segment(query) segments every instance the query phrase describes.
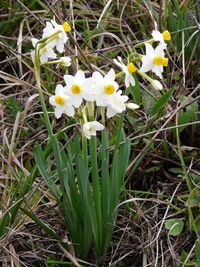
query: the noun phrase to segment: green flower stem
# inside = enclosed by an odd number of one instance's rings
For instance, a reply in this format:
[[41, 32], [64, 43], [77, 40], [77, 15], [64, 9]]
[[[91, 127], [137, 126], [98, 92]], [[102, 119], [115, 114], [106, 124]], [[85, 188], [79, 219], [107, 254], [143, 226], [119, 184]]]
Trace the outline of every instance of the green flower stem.
[[40, 71], [40, 66], [39, 55], [38, 50], [40, 49], [35, 49], [34, 57], [35, 69], [36, 80], [37, 84], [37, 88], [39, 96], [40, 101], [44, 115], [44, 117], [47, 129], [48, 129], [48, 133], [51, 140], [53, 133], [51, 125], [48, 114], [45, 102], [44, 97], [41, 86]]
[[140, 43], [134, 46], [133, 46], [131, 51], [135, 51], [134, 50], [143, 46], [148, 43], [153, 43], [156, 41], [154, 39], [150, 39], [150, 40], [143, 42]]
[[84, 122], [85, 123], [87, 123], [87, 116], [85, 111], [82, 107], [82, 110], [80, 107], [82, 115], [81, 124], [82, 140], [82, 149], [84, 161], [85, 166], [88, 166], [88, 154], [87, 139], [84, 134], [83, 129]]
[[87, 102], [87, 109], [90, 122], [91, 121], [95, 120], [94, 119], [94, 102], [88, 101]]
[[147, 75], [147, 74], [142, 72], [138, 70], [136, 72], [146, 80], [151, 83], [153, 82], [153, 79]]
[[55, 60], [53, 61], [48, 61], [44, 63], [41, 63], [40, 66], [47, 65], [57, 64], [62, 63], [62, 60]]
[[48, 114], [45, 102], [44, 97], [41, 86], [40, 75], [40, 71], [36, 69], [36, 73], [34, 74], [36, 74], [37, 88], [39, 96], [40, 101], [42, 108], [43, 112], [46, 125], [46, 127], [47, 127], [50, 138], [50, 140], [53, 135], [53, 133], [51, 125]]
[[124, 73], [125, 72], [121, 71], [119, 72], [114, 76], [117, 78], [118, 78], [124, 75]]
[[102, 220], [101, 201], [101, 196], [99, 180], [98, 168], [97, 159], [97, 146], [96, 137], [92, 137], [90, 140], [90, 147], [91, 163], [92, 167], [91, 171], [92, 175], [92, 180], [94, 201], [96, 210], [98, 227], [98, 240], [96, 240], [97, 244], [97, 250], [99, 250], [100, 252], [102, 245]]
[[105, 125], [105, 107], [101, 107], [101, 112], [102, 124]]
[[[60, 30], [56, 31], [56, 32], [52, 34], [47, 37], [44, 38], [40, 40], [36, 43], [36, 46], [41, 44], [44, 43], [45, 43], [45, 45], [48, 43], [53, 40], [51, 39], [54, 37], [56, 37], [60, 32], [61, 34], [61, 30]], [[46, 40], [47, 41], [49, 42], [47, 42], [46, 44]], [[48, 40], [50, 40], [50, 41], [49, 41]]]

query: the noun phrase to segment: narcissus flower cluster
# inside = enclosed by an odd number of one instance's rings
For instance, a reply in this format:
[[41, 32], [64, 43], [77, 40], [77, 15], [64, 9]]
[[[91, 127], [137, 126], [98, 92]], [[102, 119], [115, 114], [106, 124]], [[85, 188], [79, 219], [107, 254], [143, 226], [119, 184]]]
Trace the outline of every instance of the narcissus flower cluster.
[[[63, 78], [63, 84], [58, 84], [55, 89], [55, 94], [49, 97], [49, 102], [54, 108], [56, 118], [60, 119], [63, 113], [70, 117], [79, 117], [81, 122], [83, 134], [89, 139], [96, 134], [97, 131], [101, 131], [106, 127], [96, 120], [100, 118], [105, 122], [105, 117], [110, 118], [125, 111], [127, 108], [133, 110], [140, 107], [136, 104], [128, 102], [129, 98], [121, 89], [116, 79], [124, 75], [124, 81], [125, 87], [135, 86], [135, 75], [138, 74], [148, 81], [155, 89], [162, 90], [164, 86], [157, 80], [151, 78], [145, 73], [151, 71], [162, 80], [163, 68], [168, 66], [168, 59], [165, 55], [165, 51], [167, 47], [166, 41], [172, 40], [170, 34], [167, 30], [162, 33], [158, 32], [157, 27], [152, 32], [152, 39], [134, 47], [128, 59], [124, 60], [120, 57], [113, 60], [115, 64], [121, 71], [117, 75], [112, 67], [107, 73], [101, 73], [97, 71], [92, 72], [90, 77], [86, 77], [83, 70], [78, 70], [75, 75], [65, 74]], [[58, 60], [56, 52], [63, 53], [65, 44], [68, 40], [67, 32], [71, 31], [70, 25], [66, 22], [62, 25], [57, 24], [54, 19], [46, 23], [46, 26], [43, 30], [42, 39], [40, 40], [33, 38], [32, 42], [35, 49], [33, 53], [33, 60], [36, 67], [39, 61], [39, 66], [45, 64], [55, 64], [59, 63], [67, 68], [71, 65], [71, 58], [66, 56], [61, 56]], [[146, 49], [146, 54], [144, 55], [137, 53], [136, 50], [144, 45]], [[157, 43], [157, 46], [152, 46]]]
[[[78, 70], [75, 76], [69, 75], [64, 75], [65, 86], [58, 84], [55, 91], [55, 95], [51, 96], [49, 100], [50, 104], [55, 107], [55, 116], [58, 120], [63, 113], [71, 117], [75, 116], [75, 109], [80, 110], [83, 114], [83, 121], [84, 119], [83, 129], [84, 135], [89, 139], [94, 135], [96, 135], [96, 131], [100, 131], [104, 129], [104, 126], [100, 123], [96, 121], [92, 121], [88, 122], [87, 118], [88, 118], [90, 114], [93, 118], [95, 117], [94, 110], [95, 107], [101, 109], [106, 109], [106, 117], [110, 118], [126, 110], [128, 98], [128, 96], [122, 94], [118, 84], [115, 80], [116, 75], [112, 68], [107, 74], [103, 75], [99, 72], [95, 72], [88, 78], [86, 78], [84, 73], [82, 70]], [[132, 109], [136, 109], [140, 107], [133, 103]]]

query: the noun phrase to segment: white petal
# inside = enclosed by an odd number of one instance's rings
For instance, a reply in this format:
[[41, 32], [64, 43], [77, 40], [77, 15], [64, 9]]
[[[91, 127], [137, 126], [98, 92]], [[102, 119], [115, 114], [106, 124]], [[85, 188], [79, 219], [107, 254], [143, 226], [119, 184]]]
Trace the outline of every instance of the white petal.
[[108, 119], [109, 118], [110, 118], [116, 115], [116, 112], [110, 107], [112, 106], [108, 106], [106, 115]]
[[79, 95], [75, 95], [77, 96], [73, 95], [72, 98], [71, 102], [72, 100], [72, 105], [76, 108], [78, 108], [81, 104], [83, 100], [81, 96]]
[[145, 56], [143, 56], [142, 59], [142, 66], [140, 70], [142, 72], [146, 72], [152, 69], [153, 65], [153, 62], [151, 57], [147, 55]]
[[105, 75], [104, 79], [110, 81], [114, 80], [113, 81], [116, 79], [115, 78], [115, 73], [114, 69], [111, 68], [109, 72]]
[[55, 116], [58, 120], [60, 118], [63, 112], [63, 107], [61, 106], [56, 106], [55, 109]]
[[43, 30], [43, 33], [42, 38], [45, 38], [54, 33], [55, 30], [54, 29], [51, 23], [50, 22], [46, 22], [46, 26]]
[[95, 101], [95, 96], [92, 92], [87, 89], [85, 90], [84, 90], [82, 94], [83, 98], [87, 101]]
[[71, 89], [71, 87], [74, 81], [74, 76], [70, 75], [64, 75], [64, 79], [67, 86], [68, 87]]
[[151, 47], [153, 46], [147, 43], [146, 45], [145, 43], [146, 51], [146, 55], [150, 56], [154, 56], [155, 52], [153, 47]]
[[152, 69], [152, 73], [153, 71], [161, 80], [162, 78], [163, 66], [153, 65]]
[[56, 87], [55, 92], [56, 95], [62, 95], [64, 92], [65, 91], [63, 86], [60, 84], [59, 83]]
[[49, 99], [49, 103], [54, 106], [56, 106], [55, 99], [56, 96], [51, 96]]
[[41, 54], [40, 57], [40, 62], [42, 63], [46, 63], [48, 60], [48, 56], [45, 52], [44, 54]]
[[91, 134], [90, 127], [89, 123], [85, 123], [83, 126], [83, 132], [87, 139], [90, 139], [91, 138]]
[[103, 76], [101, 75], [102, 74], [96, 71], [94, 72], [93, 72], [92, 76], [93, 80], [95, 83], [99, 83], [102, 84], [104, 80]]
[[78, 82], [79, 83], [83, 83], [81, 82], [85, 80], [85, 75], [83, 71], [82, 70], [78, 70], [75, 76], [75, 78]]
[[125, 86], [128, 88], [130, 85], [130, 74], [126, 74], [125, 77]]
[[70, 105], [66, 105], [68, 106], [65, 106], [64, 111], [68, 116], [73, 117], [75, 112], [74, 107]]
[[113, 59], [114, 63], [122, 69], [124, 68], [122, 67], [124, 67], [122, 63], [121, 63], [115, 59]]
[[59, 37], [56, 45], [56, 48], [59, 53], [63, 53], [64, 51], [64, 44], [62, 39], [60, 38]]
[[60, 25], [56, 23], [55, 19], [50, 20], [51, 23], [55, 28], [59, 26]]
[[155, 49], [155, 54], [158, 56], [164, 57], [164, 51], [162, 45], [158, 45]]
[[163, 35], [157, 30], [153, 30], [151, 36], [152, 34], [152, 36], [155, 41], [162, 41], [163, 39]]
[[135, 79], [132, 74], [131, 76], [130, 74], [130, 82], [132, 86], [135, 86]]
[[100, 94], [96, 95], [96, 105], [99, 107], [106, 107], [108, 104], [107, 99], [104, 94]]
[[103, 125], [97, 121], [91, 121], [93, 122], [89, 122], [91, 126], [91, 128], [95, 130], [96, 131], [101, 131], [105, 128], [104, 125]]
[[34, 48], [35, 48], [36, 44], [39, 40], [36, 38], [32, 38], [31, 41]]

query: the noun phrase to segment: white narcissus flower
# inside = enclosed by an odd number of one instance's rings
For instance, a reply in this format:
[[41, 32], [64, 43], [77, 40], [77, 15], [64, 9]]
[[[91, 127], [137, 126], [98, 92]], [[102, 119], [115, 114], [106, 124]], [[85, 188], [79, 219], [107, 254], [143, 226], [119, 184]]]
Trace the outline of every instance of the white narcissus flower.
[[60, 58], [61, 64], [62, 65], [66, 67], [69, 67], [71, 64], [71, 58], [69, 57], [62, 57]]
[[160, 42], [160, 45], [164, 48], [162, 49], [166, 49], [167, 45], [165, 42], [165, 41], [169, 41], [171, 40], [171, 36], [169, 31], [167, 30], [162, 33], [158, 31], [157, 27], [157, 23], [155, 21], [155, 30], [153, 30], [151, 34], [154, 40]]
[[[47, 59], [55, 59], [57, 56], [55, 52], [53, 51], [52, 47], [49, 43], [45, 45], [43, 44], [45, 43], [41, 43], [38, 45], [42, 48], [40, 48], [40, 53], [39, 58], [40, 56], [40, 62], [44, 64], [45, 63], [49, 60]], [[35, 38], [32, 38], [32, 41], [31, 39], [34, 49], [36, 45], [38, 41], [39, 40]]]
[[50, 36], [58, 31], [60, 31], [60, 33], [54, 37], [52, 39], [49, 43], [49, 44], [53, 49], [56, 45], [56, 48], [59, 53], [63, 53], [64, 51], [64, 44], [67, 42], [68, 38], [66, 32], [65, 23], [62, 25], [57, 24], [55, 20], [51, 20], [50, 22], [46, 22], [46, 26], [43, 30], [43, 33], [42, 38], [46, 38], [50, 37]]
[[122, 91], [120, 90], [118, 91], [114, 94], [110, 103], [108, 106], [106, 115], [107, 115], [108, 118], [110, 118], [114, 116], [118, 113], [121, 113], [126, 110], [126, 106], [125, 102], [128, 100], [128, 96], [124, 95], [120, 95], [122, 94]]
[[137, 67], [132, 63], [130, 63], [126, 66], [122, 61], [122, 58], [120, 57], [118, 57], [118, 60], [114, 59], [115, 64], [119, 66], [125, 74], [125, 83], [126, 87], [129, 87], [130, 85], [135, 86], [135, 80], [133, 76], [132, 77], [132, 73], [136, 72], [137, 71]]
[[152, 80], [151, 85], [153, 86], [151, 87], [155, 87], [153, 88], [157, 90], [162, 90], [163, 88], [162, 84], [157, 80]]
[[74, 107], [72, 106], [70, 97], [65, 94], [65, 89], [62, 85], [58, 84], [56, 87], [55, 91], [55, 95], [51, 96], [49, 99], [50, 104], [54, 106], [55, 108], [55, 116], [58, 120], [60, 118], [63, 113], [71, 117], [73, 117], [75, 112]]
[[81, 104], [84, 98], [87, 101], [93, 101], [96, 99], [95, 98], [94, 94], [90, 88], [90, 79], [92, 78], [85, 78], [84, 72], [82, 70], [78, 70], [75, 76], [69, 75], [64, 75], [64, 79], [66, 84], [65, 91], [66, 89], [66, 94], [70, 96], [72, 105], [74, 105], [75, 108], [78, 108]]
[[104, 125], [103, 125], [100, 123], [96, 121], [90, 121], [92, 122], [88, 122], [83, 125], [83, 132], [87, 139], [90, 139], [92, 135], [93, 136], [96, 136], [96, 131], [101, 131], [105, 128]]
[[115, 73], [113, 69], [112, 69], [103, 77], [101, 73], [97, 72], [97, 71], [93, 73], [91, 81], [91, 86], [95, 91], [95, 95], [96, 105], [98, 106], [105, 107], [109, 105], [111, 103], [113, 95], [114, 95], [117, 90], [118, 90], [119, 86], [115, 81]]
[[162, 78], [163, 66], [166, 67], [168, 66], [168, 58], [165, 58], [164, 55], [164, 51], [162, 46], [160, 45], [155, 48], [155, 49], [149, 44], [145, 44], [146, 50], [146, 55], [142, 57], [142, 66], [140, 70], [142, 72], [147, 72], [151, 70], [160, 78]]

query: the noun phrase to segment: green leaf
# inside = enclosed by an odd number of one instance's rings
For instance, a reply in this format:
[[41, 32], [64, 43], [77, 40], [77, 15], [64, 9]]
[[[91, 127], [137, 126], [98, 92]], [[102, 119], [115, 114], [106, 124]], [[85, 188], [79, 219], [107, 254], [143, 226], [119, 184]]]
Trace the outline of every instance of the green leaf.
[[[189, 122], [194, 120], [195, 118], [195, 113], [199, 112], [198, 111], [198, 102], [196, 102], [198, 101], [194, 102], [188, 106], [186, 107], [186, 111], [182, 111], [179, 116], [179, 124], [187, 124]], [[184, 127], [180, 127], [179, 130], [179, 134], [185, 127], [186, 129], [186, 126]], [[194, 98], [190, 98], [189, 101], [192, 101], [193, 99]], [[182, 97], [182, 101], [184, 101], [185, 100], [185, 96], [183, 99]]]
[[37, 224], [47, 233], [53, 238], [57, 240], [61, 240], [61, 237], [54, 231], [52, 227], [45, 223], [37, 216], [30, 210], [22, 208], [20, 209], [28, 216]]
[[142, 99], [143, 105], [144, 108], [146, 113], [149, 114], [151, 111], [153, 107], [156, 103], [156, 99], [150, 94], [148, 92], [144, 91], [142, 95]]
[[195, 249], [196, 259], [196, 263], [195, 267], [199, 267], [200, 265], [200, 240], [198, 240], [200, 239], [196, 240], [195, 245]]
[[165, 94], [161, 96], [155, 104], [150, 111], [150, 115], [152, 116], [162, 111], [166, 105], [170, 98], [173, 92], [173, 90], [168, 90]]
[[167, 220], [165, 223], [165, 227], [168, 231], [169, 229], [169, 235], [173, 236], [177, 236], [180, 235], [183, 229], [184, 225], [184, 223], [182, 219], [169, 219], [171, 220]]
[[38, 143], [37, 143], [34, 148], [34, 155], [37, 167], [44, 180], [52, 193], [53, 193], [54, 197], [56, 197], [57, 200], [60, 199], [61, 195], [57, 189], [57, 186], [52, 178], [53, 177], [50, 177], [47, 171], [48, 171], [48, 166], [47, 162], [45, 158], [42, 150]]
[[137, 78], [135, 74], [134, 76], [135, 80], [135, 86], [130, 86], [129, 89], [130, 87], [130, 91], [134, 99], [134, 102], [139, 105], [141, 105], [142, 101], [142, 96], [139, 83]]

